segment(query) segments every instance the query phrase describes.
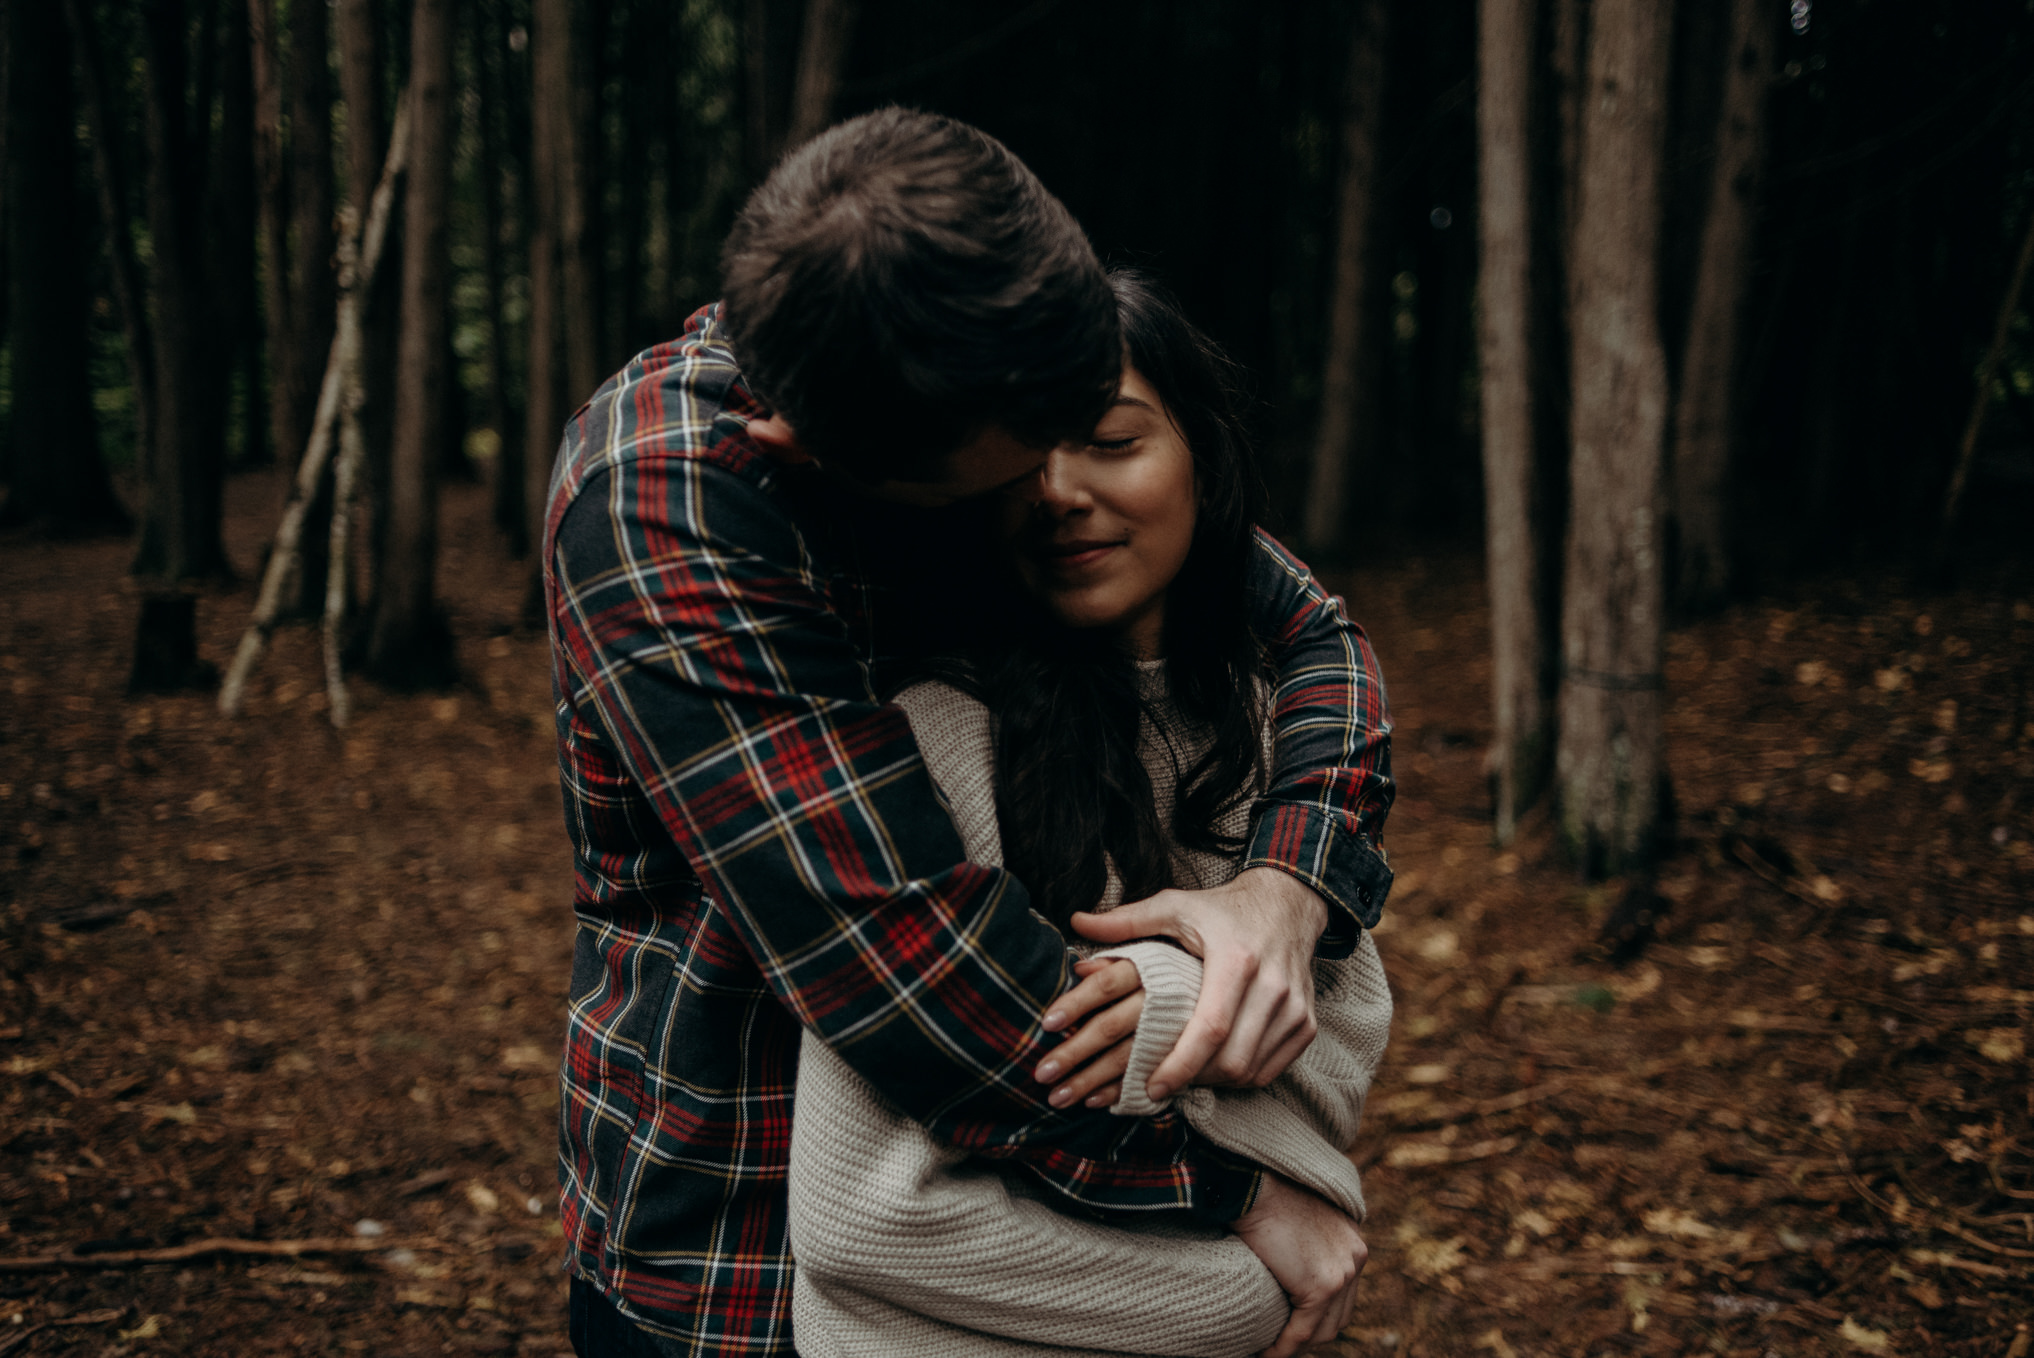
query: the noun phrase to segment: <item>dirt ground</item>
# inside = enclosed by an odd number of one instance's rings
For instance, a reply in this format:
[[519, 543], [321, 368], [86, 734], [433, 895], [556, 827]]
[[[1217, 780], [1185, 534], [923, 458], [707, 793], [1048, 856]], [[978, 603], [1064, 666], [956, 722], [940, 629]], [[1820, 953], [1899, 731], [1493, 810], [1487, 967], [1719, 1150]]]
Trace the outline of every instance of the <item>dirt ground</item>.
[[[2034, 591], [1998, 581], [1933, 598], [1884, 582], [1831, 581], [1736, 609], [1671, 637], [1668, 720], [1681, 840], [1654, 884], [1579, 885], [1541, 823], [1505, 852], [1491, 848], [1482, 773], [1488, 666], [1478, 564], [1451, 557], [1362, 572], [1340, 582], [1377, 643], [1394, 699], [1401, 795], [1387, 836], [1400, 881], [1378, 936], [1400, 1000], [1393, 1044], [1355, 1154], [1367, 1167], [1372, 1255], [1362, 1316], [1340, 1344], [1346, 1355], [1881, 1354], [2025, 1358], [2034, 1316], [2034, 1098], [2026, 1049], [2034, 995]], [[553, 1168], [555, 1090], [571, 922], [543, 640], [516, 627], [522, 584], [485, 525], [484, 491], [450, 491], [441, 578], [466, 679], [453, 693], [399, 697], [356, 685], [357, 721], [343, 740], [327, 725], [312, 635], [282, 633], [239, 720], [221, 718], [208, 694], [138, 699], [125, 693], [137, 601], [124, 544], [0, 538], [0, 1286], [0, 1354], [566, 1353]], [[320, 1252], [26, 1271], [27, 1256], [158, 1249], [210, 1237], [325, 1244]], [[229, 548], [250, 573], [274, 518], [273, 479], [248, 475], [230, 487]], [[201, 598], [202, 652], [223, 664], [252, 603], [249, 582]]]

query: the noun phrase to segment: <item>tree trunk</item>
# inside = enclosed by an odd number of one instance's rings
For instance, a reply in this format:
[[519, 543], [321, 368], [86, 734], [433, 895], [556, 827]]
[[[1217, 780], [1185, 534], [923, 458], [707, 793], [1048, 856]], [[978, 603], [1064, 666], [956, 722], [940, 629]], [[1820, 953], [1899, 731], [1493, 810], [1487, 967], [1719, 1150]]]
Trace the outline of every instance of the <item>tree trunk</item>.
[[1382, 0], [1361, 0], [1354, 8], [1343, 102], [1342, 163], [1320, 415], [1303, 531], [1311, 552], [1328, 555], [1341, 547], [1360, 417], [1367, 412], [1367, 364], [1371, 349], [1367, 329], [1377, 162], [1388, 9]]
[[785, 142], [786, 149], [795, 148], [825, 129], [832, 120], [833, 106], [848, 58], [857, 8], [856, 0], [807, 0], [788, 132]]
[[71, 48], [62, 11], [53, 5], [18, 3], [10, 6], [7, 52], [13, 68], [8, 82], [10, 238], [13, 468], [8, 498], [0, 507], [0, 523], [42, 522], [61, 534], [125, 530], [129, 519], [115, 496], [98, 445], [91, 386], [88, 323], [91, 301], [75, 179], [75, 122], [71, 64], [62, 57]]
[[[168, 1], [143, 8], [147, 216], [153, 249], [152, 279], [155, 350], [154, 436], [136, 571], [176, 580], [227, 573], [220, 529], [223, 484], [224, 366], [215, 344], [216, 327], [205, 241], [205, 137], [210, 125], [210, 45], [197, 47], [205, 66], [194, 76], [195, 98], [187, 98], [186, 27], [182, 5]], [[192, 107], [208, 115], [194, 121]]]
[[65, 0], [64, 12], [71, 33], [75, 67], [80, 77], [82, 110], [91, 145], [103, 240], [108, 260], [110, 286], [121, 321], [134, 414], [134, 450], [139, 478], [145, 482], [154, 441], [152, 417], [155, 387], [152, 330], [147, 313], [145, 289], [135, 247], [123, 161], [116, 140], [122, 122], [113, 103], [91, 4], [86, 0]]
[[507, 537], [510, 554], [520, 559], [529, 552], [522, 428], [510, 394], [508, 372], [510, 339], [505, 316], [504, 293], [508, 267], [505, 237], [509, 216], [504, 205], [513, 181], [504, 147], [506, 103], [503, 69], [507, 38], [499, 19], [502, 6], [490, 3], [472, 12], [475, 71], [479, 82], [480, 190], [482, 195], [487, 319], [489, 324], [487, 419], [499, 438], [494, 467], [493, 512], [496, 525]]
[[[261, 299], [257, 276], [258, 196], [254, 179], [254, 102], [247, 7], [229, 2], [220, 9], [212, 40], [217, 104], [209, 150], [204, 203], [206, 270], [213, 316], [211, 341], [217, 373], [219, 433], [223, 469], [233, 377], [238, 373], [247, 381], [246, 408], [260, 406]], [[257, 425], [252, 438], [243, 442], [240, 461], [254, 464], [268, 460], [266, 431]]]
[[1743, 301], [1750, 262], [1757, 180], [1763, 156], [1766, 97], [1772, 66], [1772, 31], [1766, 6], [1759, 0], [1732, 0], [1730, 31], [1710, 193], [1704, 223], [1676, 413], [1674, 445], [1674, 489], [1677, 526], [1676, 601], [1685, 610], [1703, 610], [1719, 605], [1728, 588], [1731, 565], [1726, 514], [1729, 471], [1734, 440], [1734, 399]]
[[1570, 281], [1573, 395], [1570, 505], [1562, 619], [1564, 678], [1557, 759], [1564, 831], [1584, 870], [1592, 875], [1642, 865], [1654, 850], [1662, 799], [1662, 456], [1666, 395], [1665, 363], [1657, 323], [1657, 254], [1670, 6], [1655, 0], [1595, 0], [1592, 8]]
[[270, 441], [279, 464], [294, 469], [302, 442], [298, 412], [306, 403], [293, 388], [299, 369], [290, 350], [296, 332], [291, 320], [288, 233], [288, 187], [284, 154], [282, 69], [274, 0], [248, 0], [254, 111], [254, 165], [256, 179], [269, 393]]
[[449, 681], [454, 673], [450, 637], [434, 597], [437, 522], [437, 478], [446, 421], [449, 304], [448, 207], [450, 187], [452, 48], [450, 0], [416, 0], [412, 13], [410, 81], [411, 119], [410, 167], [402, 250], [402, 298], [391, 466], [388, 535], [367, 654], [367, 668], [384, 681], [399, 687], [431, 686]]
[[560, 288], [561, 195], [559, 165], [564, 116], [570, 105], [570, 0], [533, 0], [531, 41], [531, 213], [529, 280], [529, 357], [526, 374], [527, 436], [525, 447], [529, 542], [536, 548], [542, 544], [550, 475], [565, 413], [560, 393], [565, 384]]
[[1513, 840], [1518, 819], [1543, 790], [1551, 752], [1553, 712], [1539, 537], [1546, 527], [1536, 516], [1539, 453], [1535, 436], [1532, 281], [1533, 221], [1530, 166], [1535, 0], [1482, 0], [1480, 7], [1478, 108], [1479, 178], [1477, 207], [1480, 233], [1479, 322], [1487, 570], [1492, 632], [1494, 737], [1488, 763], [1495, 803], [1495, 838], [1500, 845]]
[[[365, 557], [369, 563], [379, 563], [386, 543], [397, 316], [400, 298], [400, 269], [382, 268], [363, 298], [360, 421], [367, 453], [363, 479], [372, 502]], [[381, 170], [387, 138], [383, 104], [383, 83], [378, 0], [336, 0], [335, 13], [342, 96], [347, 110], [346, 168], [349, 200], [356, 212], [364, 212]], [[400, 254], [400, 213], [388, 245], [392, 260]]]
[[584, 12], [573, 0], [538, 0], [533, 9], [544, 11], [553, 21], [547, 27], [564, 49], [554, 50], [549, 59], [562, 64], [561, 98], [553, 148], [558, 208], [559, 309], [564, 344], [568, 410], [589, 398], [603, 377], [600, 355], [600, 305], [601, 283], [593, 186], [599, 121], [595, 115], [598, 98], [592, 68], [596, 54], [577, 31]]

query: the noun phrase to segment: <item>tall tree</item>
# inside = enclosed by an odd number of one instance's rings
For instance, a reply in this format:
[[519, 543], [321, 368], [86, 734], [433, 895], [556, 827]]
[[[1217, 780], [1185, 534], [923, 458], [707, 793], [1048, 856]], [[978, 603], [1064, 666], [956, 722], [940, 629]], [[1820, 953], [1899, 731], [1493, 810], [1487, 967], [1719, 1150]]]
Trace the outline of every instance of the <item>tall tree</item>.
[[1668, 384], [1658, 324], [1657, 261], [1670, 6], [1661, 0], [1594, 0], [1591, 9], [1570, 277], [1571, 385], [1570, 501], [1561, 628], [1563, 677], [1557, 759], [1565, 834], [1588, 872], [1617, 871], [1643, 863], [1653, 849], [1662, 805], [1663, 449]]
[[107, 256], [110, 288], [121, 321], [133, 412], [135, 461], [145, 481], [153, 447], [154, 341], [147, 310], [144, 280], [134, 239], [124, 159], [117, 140], [123, 122], [108, 83], [105, 62], [90, 0], [64, 0], [64, 14], [71, 34], [74, 66], [79, 78], [83, 119], [90, 142], [103, 245]]
[[191, 46], [186, 9], [178, 0], [159, 0], [142, 9], [146, 216], [150, 234], [155, 388], [152, 449], [135, 570], [176, 580], [221, 574], [228, 570], [221, 537], [227, 346], [222, 344], [206, 232], [209, 144], [213, 124], [217, 45], [210, 30]]
[[71, 64], [61, 56], [71, 50], [62, 9], [47, 4], [15, 3], [8, 6], [7, 152], [10, 302], [13, 463], [7, 500], [0, 507], [0, 523], [42, 522], [61, 533], [120, 531], [128, 524], [99, 450], [90, 380], [88, 320], [91, 302], [76, 184], [75, 108]]
[[579, 178], [573, 167], [576, 140], [571, 112], [575, 105], [574, 19], [572, 0], [533, 0], [531, 30], [531, 215], [529, 281], [529, 357], [526, 372], [526, 506], [531, 544], [541, 543], [549, 478], [568, 403], [591, 395], [594, 365], [586, 316], [574, 325], [570, 316], [586, 299], [573, 297], [575, 283], [585, 284], [585, 264], [570, 216], [583, 231], [583, 211], [571, 208]]
[[366, 658], [367, 669], [386, 682], [405, 687], [435, 685], [453, 677], [450, 635], [434, 594], [437, 547], [437, 480], [447, 418], [450, 289], [448, 239], [452, 126], [452, 0], [416, 0], [411, 15], [410, 108], [412, 122], [403, 252], [402, 297], [389, 499], [389, 519]]
[[1677, 534], [1675, 600], [1684, 609], [1699, 610], [1718, 604], [1729, 586], [1728, 477], [1734, 442], [1734, 403], [1745, 287], [1750, 265], [1757, 181], [1765, 144], [1765, 110], [1773, 61], [1772, 18], [1763, 0], [1732, 0], [1720, 115], [1675, 415], [1673, 486]]
[[1479, 333], [1487, 572], [1492, 632], [1494, 736], [1488, 764], [1494, 796], [1496, 840], [1506, 844], [1514, 837], [1519, 816], [1542, 792], [1551, 756], [1554, 711], [1550, 639], [1552, 621], [1541, 568], [1545, 533], [1535, 402], [1533, 259], [1535, 251], [1531, 148], [1535, 0], [1480, 0], [1478, 110]]
[[1382, 0], [1361, 0], [1353, 7], [1341, 121], [1341, 163], [1326, 347], [1321, 384], [1321, 406], [1303, 531], [1312, 551], [1332, 551], [1340, 547], [1361, 416], [1367, 399], [1366, 367], [1371, 346], [1366, 331], [1370, 316], [1369, 283], [1373, 269], [1372, 226], [1377, 213], [1377, 165], [1388, 8]]
[[847, 61], [858, 6], [855, 0], [806, 0], [806, 5], [786, 146], [794, 148], [828, 127]]
[[510, 141], [513, 135], [508, 105], [508, 27], [504, 0], [487, 0], [469, 9], [473, 47], [473, 64], [480, 95], [475, 112], [479, 127], [479, 192], [482, 200], [483, 258], [489, 338], [487, 358], [487, 421], [498, 436], [493, 502], [495, 524], [506, 536], [512, 556], [522, 557], [529, 549], [524, 460], [524, 434], [510, 386], [510, 336], [505, 305], [511, 222], [520, 230], [521, 214], [513, 211], [521, 196], [523, 175], [511, 171]]
[[[384, 103], [385, 77], [381, 34], [382, 7], [378, 0], [337, 0], [334, 9], [342, 96], [346, 106], [346, 174], [349, 201], [357, 213], [363, 213], [380, 173], [389, 135]], [[367, 451], [365, 476], [373, 506], [366, 561], [378, 564], [386, 544], [390, 481], [389, 462], [401, 269], [384, 266], [374, 276], [363, 297], [360, 424]], [[392, 264], [401, 255], [401, 222], [399, 213], [387, 246]]]

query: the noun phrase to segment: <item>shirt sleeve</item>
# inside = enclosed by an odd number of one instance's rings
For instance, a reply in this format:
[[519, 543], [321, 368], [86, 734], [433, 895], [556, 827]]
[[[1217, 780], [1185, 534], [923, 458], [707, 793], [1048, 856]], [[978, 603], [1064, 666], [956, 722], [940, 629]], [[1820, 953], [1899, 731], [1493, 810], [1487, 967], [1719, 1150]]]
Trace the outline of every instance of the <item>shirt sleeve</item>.
[[573, 687], [566, 697], [599, 726], [785, 1007], [884, 1094], [943, 1140], [982, 1155], [1018, 1160], [1059, 1192], [1097, 1210], [1184, 1209], [1219, 1223], [1245, 1209], [1256, 1173], [1202, 1142], [1178, 1114], [1123, 1120], [1098, 1109], [1052, 1110], [1030, 1072], [1059, 1041], [1039, 1020], [1068, 982], [1070, 953], [1009, 874], [968, 861], [898, 708], [876, 703], [845, 624], [825, 594], [805, 540], [758, 482], [701, 461], [659, 458], [623, 462], [593, 476], [558, 520], [550, 552], [552, 627]]
[[1322, 957], [1343, 957], [1354, 948], [1359, 930], [1378, 921], [1393, 878], [1382, 848], [1381, 831], [1395, 793], [1390, 770], [1390, 718], [1381, 670], [1362, 628], [1348, 618], [1340, 598], [1325, 592], [1308, 569], [1268, 534], [1259, 531], [1248, 584], [1253, 626], [1268, 646], [1277, 671], [1273, 699], [1275, 750], [1269, 788], [1258, 808], [1244, 867], [1268, 866], [1290, 873], [1319, 893], [1330, 905], [1330, 925], [1319, 946]]

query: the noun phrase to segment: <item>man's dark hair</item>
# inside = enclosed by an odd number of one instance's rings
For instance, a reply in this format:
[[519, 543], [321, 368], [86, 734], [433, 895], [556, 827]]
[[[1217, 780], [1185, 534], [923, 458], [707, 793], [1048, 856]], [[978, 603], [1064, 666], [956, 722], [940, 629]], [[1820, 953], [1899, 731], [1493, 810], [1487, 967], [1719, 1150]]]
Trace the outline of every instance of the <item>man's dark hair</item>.
[[809, 451], [866, 482], [933, 479], [941, 461], [980, 428], [993, 423], [1040, 447], [1086, 433], [1114, 398], [1123, 354], [1114, 298], [1090, 243], [1069, 213], [1006, 147], [980, 130], [941, 116], [890, 107], [837, 125], [789, 155], [747, 200], [724, 250], [724, 314], [737, 360], [753, 392], [790, 422]]

